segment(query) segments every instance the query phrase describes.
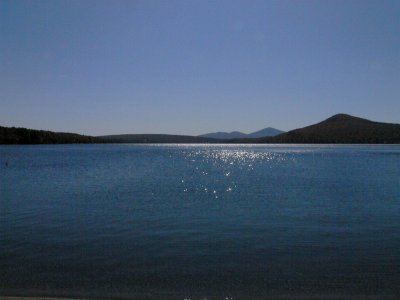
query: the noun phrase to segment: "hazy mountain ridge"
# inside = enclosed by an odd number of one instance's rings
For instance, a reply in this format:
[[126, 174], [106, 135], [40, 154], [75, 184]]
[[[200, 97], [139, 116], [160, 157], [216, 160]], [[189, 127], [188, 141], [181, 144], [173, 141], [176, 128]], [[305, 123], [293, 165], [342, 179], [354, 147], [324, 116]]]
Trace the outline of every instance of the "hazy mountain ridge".
[[[344, 114], [337, 114], [321, 122], [274, 136], [266, 136], [258, 138], [247, 138], [218, 139], [202, 136], [173, 135], [165, 134], [130, 134], [99, 136], [88, 136], [72, 133], [68, 133], [0, 126], [0, 144], [59, 144], [82, 143], [307, 143], [319, 143], [324, 144], [328, 143], [337, 144], [387, 144], [391, 143], [396, 144], [400, 143], [400, 124], [386, 123], [372, 121], [365, 119]], [[264, 134], [263, 130], [251, 134]]]
[[321, 122], [306, 127], [293, 130], [273, 137], [269, 137], [254, 139], [235, 139], [228, 141], [232, 143], [314, 143], [351, 144], [400, 143], [400, 124], [385, 123], [372, 121], [365, 119], [345, 114], [337, 114]]
[[275, 136], [283, 133], [286, 132], [275, 128], [269, 127], [262, 129], [258, 131], [248, 134], [248, 137], [253, 138], [263, 137], [268, 136]]
[[201, 137], [206, 137], [220, 139], [226, 139], [247, 138], [256, 138], [268, 136], [275, 136], [279, 134], [284, 133], [285, 132], [271, 127], [268, 127], [248, 134], [239, 131], [227, 132], [216, 132], [199, 135]]

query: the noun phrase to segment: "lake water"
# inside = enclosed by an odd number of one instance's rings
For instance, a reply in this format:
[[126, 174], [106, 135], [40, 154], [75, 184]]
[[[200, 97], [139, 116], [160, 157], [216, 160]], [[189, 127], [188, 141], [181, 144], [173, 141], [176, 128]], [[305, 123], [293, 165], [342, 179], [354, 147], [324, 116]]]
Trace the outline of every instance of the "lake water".
[[274, 297], [278, 295], [357, 297], [361, 295], [400, 296], [400, 146], [390, 145], [359, 146], [283, 145], [124, 145], [58, 145], [0, 146], [0, 295], [41, 295], [85, 297], [132, 297], [148, 299], [226, 299]]

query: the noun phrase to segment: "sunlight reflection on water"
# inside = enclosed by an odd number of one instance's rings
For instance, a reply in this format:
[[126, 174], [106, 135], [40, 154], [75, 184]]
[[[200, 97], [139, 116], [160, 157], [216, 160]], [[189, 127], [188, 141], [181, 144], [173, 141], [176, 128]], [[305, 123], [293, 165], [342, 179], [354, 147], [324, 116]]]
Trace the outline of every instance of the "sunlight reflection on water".
[[[283, 163], [289, 161], [293, 161], [298, 158], [287, 151], [287, 147], [284, 152], [279, 149], [271, 149], [263, 147], [252, 147], [222, 146], [205, 146], [193, 148], [188, 145], [182, 152], [188, 166], [192, 171], [186, 177], [181, 179], [183, 192], [199, 192], [210, 195], [217, 200], [222, 196], [226, 196], [237, 191], [239, 184], [243, 182], [243, 177], [256, 176], [260, 168], [268, 170], [272, 168], [274, 164]], [[299, 151], [299, 149], [292, 149], [294, 151]], [[266, 164], [270, 164], [270, 166], [266, 168]], [[300, 149], [304, 152], [304, 149]]]

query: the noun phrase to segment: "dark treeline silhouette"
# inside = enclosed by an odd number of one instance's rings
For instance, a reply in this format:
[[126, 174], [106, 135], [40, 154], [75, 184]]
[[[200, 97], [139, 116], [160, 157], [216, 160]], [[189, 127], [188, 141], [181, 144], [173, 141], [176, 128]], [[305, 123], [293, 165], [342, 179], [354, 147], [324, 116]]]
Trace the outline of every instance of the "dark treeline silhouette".
[[319, 123], [302, 128], [293, 130], [273, 137], [266, 137], [254, 139], [238, 139], [230, 140], [231, 143], [306, 143], [324, 144], [328, 143], [337, 144], [395, 144], [400, 143], [400, 124], [396, 124], [376, 122], [344, 114], [337, 114]]
[[198, 136], [173, 135], [163, 134], [132, 134], [114, 135], [93, 137], [70, 133], [62, 133], [47, 131], [22, 128], [8, 127], [0, 127], [0, 144], [54, 144], [77, 143], [305, 143], [324, 144], [328, 143], [335, 144], [396, 144], [400, 143], [400, 124], [395, 124], [376, 122], [344, 114], [337, 114], [322, 122], [302, 128], [293, 130], [273, 137], [247, 138], [224, 140]]
[[95, 137], [87, 136], [71, 133], [64, 133], [48, 131], [40, 130], [36, 130], [23, 128], [9, 127], [4, 127], [0, 126], [0, 144], [59, 144], [82, 143], [92, 143], [101, 142], [101, 140]]
[[216, 139], [203, 137], [179, 135], [157, 134], [128, 134], [104, 136], [97, 136], [99, 137], [81, 135], [73, 133], [65, 133], [12, 127], [4, 127], [0, 126], [0, 144], [63, 144], [86, 143], [218, 143], [222, 141]]
[[122, 134], [120, 135], [99, 136], [98, 138], [106, 142], [119, 143], [220, 143], [224, 141], [217, 139], [198, 136], [177, 135], [161, 134]]

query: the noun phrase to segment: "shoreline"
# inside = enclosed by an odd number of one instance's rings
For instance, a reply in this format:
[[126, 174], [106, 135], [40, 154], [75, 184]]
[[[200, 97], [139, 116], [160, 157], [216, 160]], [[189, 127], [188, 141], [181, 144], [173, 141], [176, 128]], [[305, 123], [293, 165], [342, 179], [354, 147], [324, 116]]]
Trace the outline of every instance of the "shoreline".
[[189, 300], [238, 300], [243, 299], [262, 300], [308, 300], [306, 299], [315, 300], [394, 300], [399, 298], [395, 295], [354, 295], [332, 294], [320, 294], [308, 295], [304, 294], [298, 295], [281, 295], [253, 296], [246, 296], [242, 295], [238, 296], [231, 295], [227, 296], [219, 295], [221, 296], [201, 296], [197, 295], [191, 296], [185, 296], [180, 294], [172, 295], [159, 294], [160, 295], [133, 295], [115, 296], [117, 297], [109, 296], [81, 297], [65, 297], [43, 296], [0, 296], [0, 300], [85, 300], [108, 299], [114, 299], [118, 300], [127, 299], [140, 300], [163, 299], [170, 300], [174, 299]]

